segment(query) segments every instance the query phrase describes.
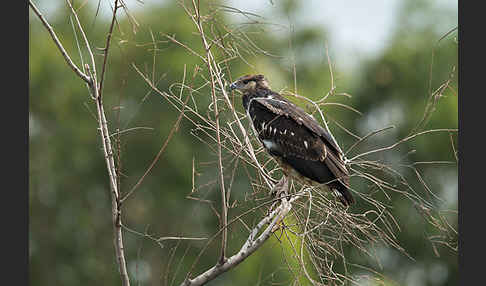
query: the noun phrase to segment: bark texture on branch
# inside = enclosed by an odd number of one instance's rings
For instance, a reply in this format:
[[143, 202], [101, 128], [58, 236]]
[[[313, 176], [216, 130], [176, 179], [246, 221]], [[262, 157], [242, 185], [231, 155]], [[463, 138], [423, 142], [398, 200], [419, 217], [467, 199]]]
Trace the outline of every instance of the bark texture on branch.
[[[29, 0], [29, 5], [33, 11], [38, 17], [51, 36], [54, 42], [67, 63], [75, 73], [79, 77], [86, 83], [91, 96], [95, 100], [97, 111], [98, 126], [103, 147], [103, 153], [107, 167], [112, 203], [112, 222], [114, 234], [113, 241], [118, 265], [122, 283], [123, 286], [129, 286], [130, 282], [126, 265], [123, 242], [123, 237], [121, 227], [121, 213], [120, 194], [117, 183], [117, 176], [113, 151], [110, 138], [108, 124], [106, 118], [99, 87], [97, 83], [96, 70], [96, 65], [93, 53], [76, 12], [69, 0], [65, 0], [74, 17], [81, 34], [87, 50], [90, 57], [91, 65], [86, 64], [84, 68], [84, 72], [79, 69], [73, 61], [62, 45], [52, 27], [31, 0]], [[113, 25], [111, 25], [107, 41], [107, 48], [108, 50]], [[106, 58], [109, 53], [106, 49], [104, 62], [106, 63]], [[116, 7], [113, 16], [113, 18], [116, 14]]]
[[[303, 193], [294, 195], [290, 198], [287, 194], [288, 186], [288, 182], [286, 179], [281, 187], [280, 193], [286, 194], [282, 198], [279, 206], [269, 214], [262, 219], [252, 230], [246, 241], [236, 254], [226, 259], [224, 263], [218, 263], [203, 273], [192, 279], [187, 279], [179, 286], [195, 286], [202, 285], [214, 279], [223, 273], [235, 267], [242, 262], [262, 246], [272, 234], [276, 225], [281, 222], [291, 209], [291, 203], [301, 197]], [[257, 236], [261, 229], [268, 224], [269, 224], [259, 236]]]

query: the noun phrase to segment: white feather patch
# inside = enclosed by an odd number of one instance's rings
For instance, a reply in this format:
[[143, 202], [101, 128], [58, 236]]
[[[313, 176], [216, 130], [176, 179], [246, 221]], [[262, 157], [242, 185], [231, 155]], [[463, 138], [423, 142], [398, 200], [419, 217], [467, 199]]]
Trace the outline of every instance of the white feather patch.
[[266, 148], [270, 150], [275, 150], [279, 147], [272, 141], [267, 139], [265, 139], [261, 141], [263, 142], [263, 143]]

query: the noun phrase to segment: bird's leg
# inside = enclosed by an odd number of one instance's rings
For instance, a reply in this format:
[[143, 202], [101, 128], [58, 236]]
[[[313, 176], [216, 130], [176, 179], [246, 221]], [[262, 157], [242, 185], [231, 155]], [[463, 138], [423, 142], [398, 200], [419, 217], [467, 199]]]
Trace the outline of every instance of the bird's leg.
[[[272, 188], [271, 195], [275, 197], [276, 198], [284, 198], [284, 200], [288, 200], [287, 196], [289, 187], [288, 182], [288, 177], [284, 175], [280, 181]], [[284, 226], [283, 219], [283, 217], [281, 220], [277, 221], [275, 225], [272, 230], [272, 232], [274, 232]], [[275, 202], [271, 205], [270, 211], [279, 201], [283, 200], [279, 200]]]
[[277, 184], [274, 185], [269, 194], [272, 198], [276, 198], [277, 199], [271, 206], [268, 211], [269, 214], [280, 201], [279, 198], [280, 198], [283, 191], [284, 191], [284, 196], [287, 195], [288, 191], [288, 181], [287, 176], [284, 175]]
[[280, 198], [282, 191], [284, 191], [284, 195], [287, 195], [288, 193], [288, 179], [286, 175], [283, 175], [279, 182], [271, 189], [270, 196], [277, 198]]

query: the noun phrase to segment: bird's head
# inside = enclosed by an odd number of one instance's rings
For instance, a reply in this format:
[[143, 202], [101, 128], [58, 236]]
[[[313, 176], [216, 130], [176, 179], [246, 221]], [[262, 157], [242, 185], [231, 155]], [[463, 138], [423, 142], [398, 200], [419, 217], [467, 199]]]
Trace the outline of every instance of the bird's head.
[[265, 88], [269, 89], [270, 88], [268, 83], [264, 76], [260, 74], [256, 75], [248, 75], [242, 76], [232, 83], [229, 87], [230, 91], [236, 89], [242, 91], [242, 92], [254, 90], [258, 88]]

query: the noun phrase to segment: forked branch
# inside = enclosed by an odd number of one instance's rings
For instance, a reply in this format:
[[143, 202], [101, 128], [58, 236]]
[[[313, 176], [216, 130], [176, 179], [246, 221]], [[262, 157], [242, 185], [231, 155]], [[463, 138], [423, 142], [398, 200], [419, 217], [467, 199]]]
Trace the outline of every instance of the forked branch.
[[[208, 270], [192, 279], [186, 279], [180, 286], [193, 286], [202, 285], [214, 279], [223, 273], [237, 266], [262, 246], [272, 234], [277, 223], [281, 222], [291, 209], [292, 207], [292, 202], [302, 197], [306, 192], [301, 192], [290, 197], [286, 196], [282, 196], [281, 204], [261, 220], [251, 231], [246, 241], [237, 253], [227, 259], [222, 263], [218, 263]], [[286, 183], [281, 186], [281, 190], [276, 191], [280, 193], [287, 193], [288, 187], [288, 183]], [[263, 227], [268, 224], [268, 225], [260, 235], [257, 235]]]
[[33, 11], [38, 17], [39, 18], [46, 29], [50, 34], [54, 42], [58, 48], [65, 60], [69, 67], [71, 67], [76, 74], [87, 83], [89, 84], [91, 81], [90, 77], [88, 76], [80, 70], [72, 60], [69, 55], [64, 48], [57, 36], [52, 27], [33, 3], [31, 0], [29, 0], [29, 5]]
[[[129, 286], [130, 282], [127, 270], [124, 252], [123, 239], [121, 227], [121, 211], [120, 194], [117, 182], [117, 176], [114, 158], [114, 154], [112, 149], [109, 131], [104, 109], [96, 76], [96, 66], [92, 50], [89, 44], [88, 40], [74, 8], [69, 0], [66, 1], [76, 21], [76, 23], [83, 37], [91, 62], [91, 66], [87, 64], [84, 66], [85, 72], [83, 72], [78, 68], [64, 48], [51, 26], [36, 7], [31, 0], [29, 0], [29, 5], [33, 11], [41, 21], [51, 36], [56, 45], [63, 56], [67, 63], [73, 70], [87, 85], [92, 98], [95, 100], [97, 111], [98, 127], [100, 134], [103, 147], [103, 153], [105, 160], [109, 177], [112, 203], [112, 217], [114, 236], [113, 241], [121, 278], [123, 286]], [[111, 27], [108, 37], [111, 37], [112, 28]], [[108, 54], [106, 49], [104, 63]], [[115, 17], [117, 6], [115, 5], [114, 17]]]

